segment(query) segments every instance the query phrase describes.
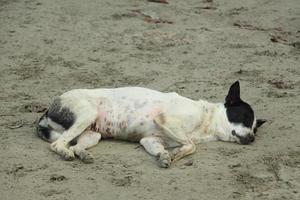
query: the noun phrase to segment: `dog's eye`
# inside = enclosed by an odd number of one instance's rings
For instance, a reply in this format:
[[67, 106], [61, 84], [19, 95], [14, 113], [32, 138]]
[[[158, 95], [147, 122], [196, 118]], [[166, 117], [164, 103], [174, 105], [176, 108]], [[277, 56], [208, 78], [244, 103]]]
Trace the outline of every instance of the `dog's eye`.
[[235, 136], [237, 135], [235, 131], [236, 130], [232, 130], [232, 135]]

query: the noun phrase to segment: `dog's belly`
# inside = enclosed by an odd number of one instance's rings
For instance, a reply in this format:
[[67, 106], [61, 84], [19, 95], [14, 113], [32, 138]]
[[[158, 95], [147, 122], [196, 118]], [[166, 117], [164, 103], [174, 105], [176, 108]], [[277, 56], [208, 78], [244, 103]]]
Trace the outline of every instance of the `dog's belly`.
[[151, 135], [157, 134], [159, 131], [153, 120], [156, 115], [158, 115], [150, 111], [141, 113], [137, 112], [129, 113], [118, 113], [120, 114], [107, 112], [103, 111], [102, 114], [105, 113], [104, 116], [100, 116], [91, 126], [91, 130], [99, 132], [104, 139], [109, 139], [111, 138], [131, 141], [138, 142], [142, 138]]
[[159, 131], [153, 120], [156, 116], [160, 114], [161, 110], [158, 105], [154, 105], [136, 110], [133, 110], [129, 107], [125, 109], [121, 109], [113, 110], [111, 108], [107, 108], [103, 107], [99, 109], [98, 119], [91, 125], [90, 130], [96, 131], [100, 133], [104, 139], [118, 139], [138, 142], [142, 138], [151, 135], [157, 134]]

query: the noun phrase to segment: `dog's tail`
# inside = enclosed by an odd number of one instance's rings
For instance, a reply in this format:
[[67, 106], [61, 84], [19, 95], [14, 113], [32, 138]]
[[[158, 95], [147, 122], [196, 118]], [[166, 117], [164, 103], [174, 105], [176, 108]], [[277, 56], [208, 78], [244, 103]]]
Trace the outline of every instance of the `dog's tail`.
[[42, 139], [48, 142], [52, 142], [56, 140], [60, 137], [61, 134], [59, 132], [55, 131], [53, 127], [49, 124], [49, 119], [47, 115], [48, 113], [48, 111], [42, 115], [37, 124], [36, 131], [38, 136]]

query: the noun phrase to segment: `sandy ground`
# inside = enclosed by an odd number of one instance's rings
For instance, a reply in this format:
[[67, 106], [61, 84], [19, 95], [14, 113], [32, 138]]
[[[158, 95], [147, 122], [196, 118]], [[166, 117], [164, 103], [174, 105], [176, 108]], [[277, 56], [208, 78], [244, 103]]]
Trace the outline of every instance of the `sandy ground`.
[[[169, 0], [169, 4], [149, 3], [145, 0], [50, 0], [0, 0], [0, 143], [0, 200], [23, 199], [133, 199], [182, 199], [186, 200], [207, 199], [300, 199], [300, 108], [300, 0], [216, 0], [212, 2], [197, 0]], [[257, 116], [269, 120], [259, 132], [255, 143], [249, 146], [220, 142], [207, 143], [198, 146], [196, 153], [177, 162], [169, 169], [160, 169], [157, 165], [155, 158], [148, 155], [138, 144], [112, 141], [104, 141], [90, 151], [96, 156], [95, 164], [83, 164], [78, 160], [69, 162], [61, 160], [58, 156], [49, 150], [49, 145], [36, 137], [34, 123], [54, 98], [65, 91], [75, 88], [85, 88], [131, 86], [143, 86], [164, 91], [175, 91], [185, 96], [195, 99], [203, 98], [217, 103], [223, 101], [229, 86], [237, 79], [241, 81], [242, 97], [254, 107]]]

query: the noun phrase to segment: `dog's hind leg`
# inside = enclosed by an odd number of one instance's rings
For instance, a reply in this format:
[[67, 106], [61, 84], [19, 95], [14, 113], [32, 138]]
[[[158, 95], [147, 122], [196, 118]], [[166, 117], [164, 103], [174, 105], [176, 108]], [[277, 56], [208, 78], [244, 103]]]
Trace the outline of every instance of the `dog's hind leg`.
[[92, 154], [88, 151], [85, 149], [88, 149], [94, 146], [99, 142], [101, 138], [101, 134], [97, 132], [91, 131], [85, 131], [82, 135], [81, 134], [77, 140], [77, 144], [73, 146], [72, 145], [69, 149], [75, 153], [79, 158], [81, 160], [85, 163], [90, 163], [94, 162], [94, 158]]
[[167, 168], [170, 166], [171, 162], [171, 158], [168, 151], [166, 150], [163, 144], [163, 140], [162, 139], [158, 137], [151, 136], [149, 137], [141, 138], [140, 143], [145, 149], [148, 153], [154, 156], [156, 156], [158, 157], [159, 165], [160, 167]]

